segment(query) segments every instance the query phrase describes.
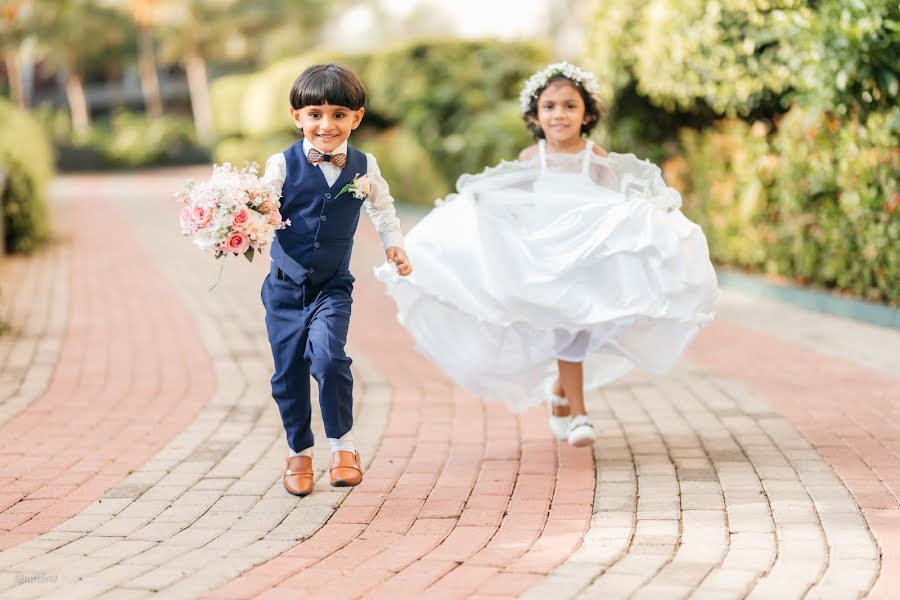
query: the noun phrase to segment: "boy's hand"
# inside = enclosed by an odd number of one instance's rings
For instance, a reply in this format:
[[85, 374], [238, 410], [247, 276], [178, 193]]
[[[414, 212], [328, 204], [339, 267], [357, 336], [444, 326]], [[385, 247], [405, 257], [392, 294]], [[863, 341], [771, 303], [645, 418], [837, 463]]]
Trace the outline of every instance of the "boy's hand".
[[402, 248], [396, 246], [392, 246], [386, 249], [386, 253], [387, 261], [395, 264], [399, 275], [404, 276], [409, 276], [412, 272], [412, 266], [409, 261], [408, 257]]

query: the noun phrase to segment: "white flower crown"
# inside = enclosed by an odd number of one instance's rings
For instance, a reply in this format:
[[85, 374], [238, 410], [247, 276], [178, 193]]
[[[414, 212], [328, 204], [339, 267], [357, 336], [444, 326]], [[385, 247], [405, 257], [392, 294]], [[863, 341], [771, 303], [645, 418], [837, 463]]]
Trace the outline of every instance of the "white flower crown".
[[529, 111], [532, 99], [553, 77], [563, 76], [582, 86], [590, 95], [596, 97], [599, 92], [599, 86], [593, 74], [565, 61], [552, 64], [532, 75], [525, 83], [519, 95], [520, 110], [523, 115]]

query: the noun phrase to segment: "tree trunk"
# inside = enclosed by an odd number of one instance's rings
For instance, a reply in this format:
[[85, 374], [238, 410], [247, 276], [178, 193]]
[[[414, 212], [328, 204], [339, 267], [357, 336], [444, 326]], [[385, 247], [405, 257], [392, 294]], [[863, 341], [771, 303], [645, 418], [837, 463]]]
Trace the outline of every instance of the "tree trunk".
[[67, 76], [66, 83], [66, 94], [71, 114], [72, 124], [77, 139], [84, 139], [88, 132], [90, 125], [90, 113], [87, 101], [81, 74], [74, 70], [70, 70]]
[[149, 26], [140, 26], [138, 35], [139, 49], [139, 68], [141, 83], [141, 88], [147, 112], [154, 117], [160, 117], [163, 113], [163, 106], [154, 50], [152, 30]]
[[194, 52], [190, 52], [185, 56], [184, 64], [187, 77], [195, 126], [199, 140], [205, 144], [212, 144], [215, 135], [214, 124], [209, 96], [209, 89], [205, 59], [200, 55]]
[[22, 75], [20, 67], [18, 49], [12, 46], [9, 46], [3, 49], [3, 56], [10, 88], [10, 95], [15, 105], [22, 109], [26, 108]]

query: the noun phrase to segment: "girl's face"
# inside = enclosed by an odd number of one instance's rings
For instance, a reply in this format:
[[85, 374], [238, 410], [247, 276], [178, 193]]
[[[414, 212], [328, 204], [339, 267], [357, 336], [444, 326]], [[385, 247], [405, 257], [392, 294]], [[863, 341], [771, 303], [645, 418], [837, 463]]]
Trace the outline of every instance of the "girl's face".
[[364, 108], [353, 110], [343, 106], [327, 104], [306, 106], [300, 109], [291, 109], [291, 116], [296, 126], [302, 129], [305, 138], [315, 147], [324, 153], [331, 153], [347, 140], [354, 129], [360, 124], [364, 112]]
[[548, 143], [556, 145], [565, 145], [581, 138], [581, 126], [589, 121], [586, 114], [584, 101], [578, 89], [570, 82], [563, 80], [553, 82], [540, 93], [537, 103], [537, 118], [532, 120], [541, 128]]

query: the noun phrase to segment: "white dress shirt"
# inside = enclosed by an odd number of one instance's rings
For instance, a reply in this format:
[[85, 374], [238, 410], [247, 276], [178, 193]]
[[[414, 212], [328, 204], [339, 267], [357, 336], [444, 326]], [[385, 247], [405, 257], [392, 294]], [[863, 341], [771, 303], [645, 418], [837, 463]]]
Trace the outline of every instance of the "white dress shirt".
[[[364, 202], [366, 212], [380, 236], [385, 249], [394, 246], [403, 247], [403, 236], [394, 205], [394, 199], [390, 194], [388, 184], [382, 176], [375, 158], [372, 154], [366, 153], [367, 161], [367, 175], [371, 185], [371, 192]], [[267, 161], [263, 179], [269, 182], [276, 183], [279, 190], [282, 189], [286, 176], [286, 162], [283, 152], [271, 156]], [[316, 164], [321, 169], [329, 186], [333, 186], [340, 175], [342, 170], [330, 162], [323, 161]], [[308, 140], [303, 139], [303, 152], [305, 156], [313, 146]], [[331, 154], [347, 153], [347, 143], [345, 142]]]

